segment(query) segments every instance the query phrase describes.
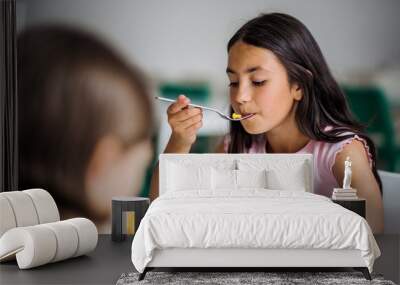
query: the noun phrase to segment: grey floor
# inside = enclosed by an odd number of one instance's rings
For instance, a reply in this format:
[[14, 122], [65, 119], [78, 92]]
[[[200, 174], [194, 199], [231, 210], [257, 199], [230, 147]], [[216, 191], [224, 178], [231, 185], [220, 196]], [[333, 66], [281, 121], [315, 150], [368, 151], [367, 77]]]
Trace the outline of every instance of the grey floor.
[[98, 244], [95, 250], [87, 256], [83, 256], [27, 270], [19, 270], [16, 262], [8, 262], [0, 265], [0, 285], [11, 284], [115, 284], [122, 273], [126, 272], [135, 271], [130, 258], [131, 244], [131, 240], [127, 240], [123, 242], [116, 243], [111, 241], [111, 235], [100, 235]]
[[[98, 245], [95, 251], [86, 256], [76, 258], [42, 266], [37, 268], [26, 270], [19, 270], [15, 262], [9, 262], [0, 264], [0, 285], [11, 284], [115, 284], [122, 273], [131, 272], [135, 270], [131, 262], [130, 255], [131, 239], [118, 243], [111, 241], [111, 236], [107, 235], [100, 235]], [[376, 239], [382, 252], [382, 256], [375, 262], [374, 272], [383, 274], [386, 279], [399, 283], [400, 267], [400, 235], [377, 235]]]

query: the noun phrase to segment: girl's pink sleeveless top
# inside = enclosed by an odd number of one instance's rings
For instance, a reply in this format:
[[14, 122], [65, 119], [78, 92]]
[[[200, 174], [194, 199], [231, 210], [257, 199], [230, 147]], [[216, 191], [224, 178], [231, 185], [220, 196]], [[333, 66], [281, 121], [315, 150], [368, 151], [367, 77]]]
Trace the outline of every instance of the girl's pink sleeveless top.
[[[369, 150], [369, 147], [364, 139], [354, 134], [354, 136], [336, 143], [331, 143], [320, 141], [311, 140], [300, 150], [296, 153], [300, 154], [302, 153], [313, 154], [314, 160], [314, 193], [330, 197], [332, 194], [333, 188], [340, 187], [333, 173], [332, 167], [333, 168], [337, 154], [342, 151], [345, 145], [349, 144], [355, 139], [363, 142], [370, 164], [371, 169], [372, 167], [372, 156]], [[265, 142], [263, 143], [254, 144], [249, 148], [248, 153], [266, 153], [265, 146]], [[224, 139], [224, 151], [227, 152], [230, 141], [229, 133]]]

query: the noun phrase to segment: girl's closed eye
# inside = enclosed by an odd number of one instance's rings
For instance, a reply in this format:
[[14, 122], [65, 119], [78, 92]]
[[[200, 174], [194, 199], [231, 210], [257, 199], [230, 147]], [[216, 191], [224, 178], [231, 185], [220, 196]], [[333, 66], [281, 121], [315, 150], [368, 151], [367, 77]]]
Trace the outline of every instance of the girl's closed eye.
[[259, 81], [252, 81], [252, 84], [258, 87], [261, 86], [263, 86], [266, 82], [266, 80], [263, 80]]
[[[252, 84], [257, 87], [262, 86], [266, 83], [266, 80], [261, 80], [263, 81], [252, 81]], [[229, 85], [229, 87], [237, 87], [239, 83], [237, 82], [230, 82]]]

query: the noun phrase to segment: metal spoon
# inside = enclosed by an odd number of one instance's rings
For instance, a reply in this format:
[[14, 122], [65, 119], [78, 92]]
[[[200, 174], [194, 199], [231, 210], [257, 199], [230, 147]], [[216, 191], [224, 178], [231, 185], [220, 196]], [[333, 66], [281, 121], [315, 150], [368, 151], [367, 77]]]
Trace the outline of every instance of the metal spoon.
[[[191, 103], [187, 105], [190, 106], [207, 110], [215, 112], [220, 116], [225, 119], [232, 121], [240, 121], [251, 117], [255, 114], [249, 114], [240, 118], [235, 119], [225, 114], [219, 110], [214, 108], [202, 106], [201, 105], [193, 104], [192, 105]], [[172, 99], [156, 96], [155, 99], [157, 99], [161, 101], [170, 102], [175, 102], [177, 101]]]

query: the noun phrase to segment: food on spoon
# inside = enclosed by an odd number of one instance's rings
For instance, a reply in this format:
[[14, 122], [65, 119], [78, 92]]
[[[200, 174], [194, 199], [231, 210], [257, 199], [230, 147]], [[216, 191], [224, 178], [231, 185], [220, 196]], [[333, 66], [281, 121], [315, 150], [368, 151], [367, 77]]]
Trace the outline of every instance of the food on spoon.
[[232, 116], [233, 119], [239, 119], [243, 116], [241, 114], [233, 113]]

